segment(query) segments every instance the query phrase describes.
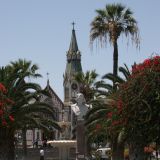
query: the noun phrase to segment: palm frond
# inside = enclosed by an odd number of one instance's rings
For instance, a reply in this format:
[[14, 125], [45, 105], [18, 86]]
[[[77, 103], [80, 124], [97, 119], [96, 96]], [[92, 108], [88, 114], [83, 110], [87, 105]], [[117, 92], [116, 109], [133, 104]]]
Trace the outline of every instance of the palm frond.
[[124, 81], [121, 77], [113, 75], [112, 73], [108, 73], [106, 74], [101, 78], [111, 80], [113, 82], [114, 81], [119, 83], [123, 83]]

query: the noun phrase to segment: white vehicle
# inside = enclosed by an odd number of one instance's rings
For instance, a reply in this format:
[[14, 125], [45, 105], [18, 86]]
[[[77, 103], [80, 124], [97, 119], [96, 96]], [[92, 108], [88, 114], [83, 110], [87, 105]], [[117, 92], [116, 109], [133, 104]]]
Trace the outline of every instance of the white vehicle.
[[111, 152], [111, 148], [107, 147], [103, 148], [98, 148], [96, 152], [98, 152], [98, 154], [99, 154], [101, 159], [104, 160], [110, 160], [111, 154], [110, 156]]

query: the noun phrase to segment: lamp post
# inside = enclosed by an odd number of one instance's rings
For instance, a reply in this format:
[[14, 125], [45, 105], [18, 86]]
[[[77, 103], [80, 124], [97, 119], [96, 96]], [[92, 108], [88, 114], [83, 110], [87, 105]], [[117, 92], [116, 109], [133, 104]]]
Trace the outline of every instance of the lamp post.
[[19, 146], [18, 148], [19, 143], [23, 142], [22, 141], [22, 137], [20, 132], [17, 132], [15, 138], [15, 148], [16, 150], [15, 155], [15, 159], [17, 160], [19, 155]]
[[79, 152], [76, 151], [76, 160], [78, 160], [78, 156]]

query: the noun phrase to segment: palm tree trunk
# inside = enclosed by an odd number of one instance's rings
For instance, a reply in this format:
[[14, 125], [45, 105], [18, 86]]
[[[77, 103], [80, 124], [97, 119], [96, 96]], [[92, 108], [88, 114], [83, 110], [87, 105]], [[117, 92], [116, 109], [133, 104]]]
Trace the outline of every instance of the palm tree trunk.
[[124, 160], [124, 143], [118, 144], [117, 139], [116, 137], [113, 141], [112, 146], [112, 160]]
[[[113, 57], [113, 75], [116, 76], [117, 76], [118, 68], [118, 49], [117, 40], [115, 40], [115, 42], [113, 44], [114, 48]], [[116, 81], [115, 83], [116, 80], [114, 78], [113, 83], [113, 88], [116, 89], [116, 84], [115, 86]]]
[[8, 128], [1, 128], [0, 131], [0, 160], [14, 160], [15, 156], [14, 158], [15, 155], [14, 150], [15, 152], [14, 139], [14, 133]]
[[144, 146], [140, 144], [133, 142], [129, 145], [129, 159], [132, 160], [144, 160], [145, 159]]

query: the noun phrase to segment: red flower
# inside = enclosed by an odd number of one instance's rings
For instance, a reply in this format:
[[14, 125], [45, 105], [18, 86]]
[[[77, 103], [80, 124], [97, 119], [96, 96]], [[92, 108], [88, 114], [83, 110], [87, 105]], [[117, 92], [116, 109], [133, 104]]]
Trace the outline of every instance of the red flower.
[[136, 73], [138, 69], [138, 64], [137, 66], [136, 64], [132, 66], [132, 73]]
[[14, 121], [14, 118], [11, 114], [9, 117], [10, 121]]
[[1, 82], [0, 84], [0, 91], [3, 91], [1, 92], [6, 93], [7, 91], [5, 87]]
[[3, 115], [3, 111], [4, 110], [0, 109], [0, 117]]
[[7, 124], [6, 120], [4, 118], [2, 121], [2, 126], [6, 126]]
[[113, 121], [112, 124], [112, 126], [118, 125], [120, 123], [117, 119], [117, 121]]
[[101, 125], [100, 124], [96, 124], [96, 130], [97, 130], [101, 129]]
[[155, 56], [154, 59], [160, 59], [160, 56]]
[[114, 113], [110, 112], [107, 114], [107, 118], [111, 119], [113, 114]]
[[119, 114], [122, 110], [123, 103], [121, 99], [119, 99], [118, 102], [117, 106]]
[[7, 103], [14, 104], [15, 102], [8, 98], [6, 100]]
[[143, 63], [145, 66], [146, 67], [150, 67], [151, 65], [151, 60], [150, 59], [146, 59]]
[[159, 64], [159, 60], [158, 59], [154, 59], [153, 63], [154, 63], [155, 66], [158, 66]]
[[[132, 67], [132, 73], [134, 74], [139, 73], [139, 72], [144, 70], [146, 68], [151, 68], [153, 66], [158, 66], [160, 63], [160, 56], [156, 56], [154, 57], [150, 58], [152, 59], [148, 59], [144, 60], [144, 62], [137, 65], [135, 63]], [[158, 67], [156, 70], [158, 71]]]
[[1, 107], [5, 104], [3, 102], [0, 102], [0, 107]]

